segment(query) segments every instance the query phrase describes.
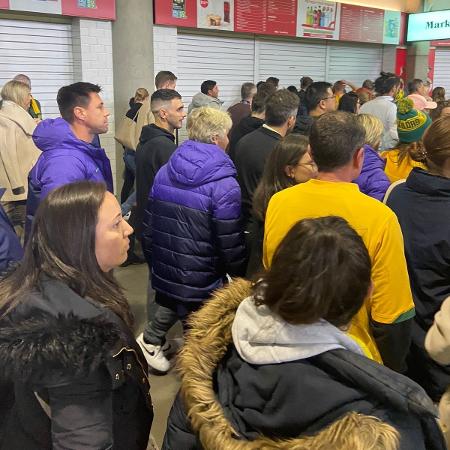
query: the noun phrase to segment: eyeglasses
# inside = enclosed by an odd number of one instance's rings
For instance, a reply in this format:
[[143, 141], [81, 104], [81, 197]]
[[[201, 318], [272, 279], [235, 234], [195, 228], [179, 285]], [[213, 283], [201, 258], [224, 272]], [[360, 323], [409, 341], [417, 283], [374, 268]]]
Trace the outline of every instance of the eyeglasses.
[[316, 166], [315, 162], [313, 161], [311, 161], [307, 163], [302, 163], [300, 162], [296, 165], [299, 166], [306, 166], [311, 168], [315, 168]]
[[334, 100], [335, 96], [334, 95], [327, 97], [326, 97], [321, 100], [325, 100], [324, 101], [328, 99], [332, 99], [333, 98]]

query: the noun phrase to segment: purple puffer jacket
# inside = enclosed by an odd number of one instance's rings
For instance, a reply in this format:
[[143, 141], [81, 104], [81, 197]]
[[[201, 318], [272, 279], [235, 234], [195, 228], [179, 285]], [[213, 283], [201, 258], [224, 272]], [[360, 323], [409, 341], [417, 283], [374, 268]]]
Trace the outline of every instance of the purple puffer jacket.
[[62, 185], [81, 180], [104, 182], [110, 192], [113, 192], [113, 184], [111, 168], [109, 159], [103, 149], [78, 139], [73, 133], [68, 122], [61, 118], [56, 119], [47, 119], [39, 123], [33, 134], [33, 140], [35, 144], [42, 152], [35, 165], [29, 173], [29, 188], [27, 202], [27, 220], [26, 229], [28, 234], [37, 208], [42, 200], [53, 190]]
[[358, 184], [360, 191], [365, 194], [381, 201], [382, 201], [386, 192], [390, 185], [390, 182], [384, 171], [385, 166], [385, 162], [373, 148], [366, 144], [364, 147], [364, 160], [361, 174], [352, 182]]
[[171, 157], [168, 163], [161, 168], [156, 175], [143, 223], [143, 244], [145, 256], [152, 270], [152, 285], [155, 290], [173, 298], [190, 301], [201, 301], [207, 299], [213, 290], [222, 285], [225, 274], [238, 275], [243, 272], [245, 261], [245, 250], [240, 215], [241, 192], [236, 179], [236, 170], [229, 156], [216, 145], [189, 140], [181, 144]]

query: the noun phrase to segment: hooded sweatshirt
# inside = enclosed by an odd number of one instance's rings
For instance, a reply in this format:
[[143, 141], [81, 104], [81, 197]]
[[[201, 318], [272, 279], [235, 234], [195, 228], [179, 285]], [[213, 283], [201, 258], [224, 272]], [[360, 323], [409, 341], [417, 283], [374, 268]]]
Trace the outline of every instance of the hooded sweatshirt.
[[245, 259], [244, 241], [240, 221], [240, 190], [236, 178], [236, 171], [231, 160], [225, 152], [216, 145], [187, 140], [179, 146], [168, 162], [156, 175], [143, 224], [143, 247], [147, 262], [152, 266], [152, 285], [155, 290], [178, 300], [199, 301], [205, 300], [213, 290], [222, 285], [222, 281], [226, 274], [234, 275], [242, 272]]
[[193, 96], [192, 100], [188, 107], [188, 114], [192, 112], [193, 109], [201, 107], [209, 107], [217, 109], [221, 109], [221, 107], [224, 102], [219, 99], [205, 94], [200, 92]]
[[143, 126], [139, 144], [136, 150], [136, 200], [137, 202], [135, 228], [136, 233], [140, 238], [142, 231], [142, 222], [150, 191], [153, 185], [156, 174], [163, 165], [167, 163], [176, 148], [175, 139], [174, 135], [168, 131], [154, 124]]
[[250, 364], [275, 364], [309, 358], [333, 349], [346, 349], [358, 354], [364, 355], [358, 344], [340, 330], [325, 320], [321, 320], [313, 324], [301, 325], [293, 325], [286, 322], [270, 311], [268, 307], [264, 305], [256, 306], [253, 297], [247, 297], [239, 306], [232, 326], [233, 342], [240, 356]]

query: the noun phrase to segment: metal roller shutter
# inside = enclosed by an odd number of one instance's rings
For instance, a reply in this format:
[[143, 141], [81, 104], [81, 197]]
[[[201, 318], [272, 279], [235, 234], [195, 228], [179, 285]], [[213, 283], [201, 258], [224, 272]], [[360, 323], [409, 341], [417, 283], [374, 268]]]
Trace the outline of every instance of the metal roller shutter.
[[351, 44], [344, 43], [328, 42], [329, 50], [329, 57], [328, 69], [326, 79], [330, 82], [334, 82], [342, 79], [350, 81], [359, 87], [365, 79], [375, 80], [379, 75], [382, 69], [383, 51], [382, 45], [366, 44]]
[[314, 81], [324, 80], [326, 71], [326, 42], [307, 42], [299, 40], [292, 40], [258, 38], [256, 42], [256, 59], [255, 64], [257, 64], [258, 80], [264, 80], [271, 76], [275, 76], [280, 79], [280, 87], [287, 87], [293, 85], [299, 87], [300, 78], [303, 76], [310, 76]]
[[[436, 48], [435, 56], [434, 77], [433, 83], [433, 87], [444, 87], [448, 94], [450, 92], [450, 48]], [[447, 94], [447, 99], [449, 95]]]
[[[226, 109], [240, 99], [240, 89], [242, 82], [253, 81], [254, 77], [254, 38], [232, 37], [221, 35], [186, 33], [179, 29], [177, 41], [178, 75], [177, 88], [182, 95], [186, 108], [195, 94], [199, 92], [201, 83], [208, 79], [215, 80], [219, 86], [219, 97], [224, 103], [223, 108]], [[185, 126], [180, 132], [180, 140], [186, 139]]]
[[32, 21], [5, 19], [0, 19], [0, 86], [19, 73], [23, 73], [29, 76], [32, 82], [32, 93], [41, 103], [44, 118], [57, 117], [59, 113], [56, 101], [56, 95], [59, 88], [64, 85], [72, 83], [74, 79], [74, 68], [72, 52], [72, 35], [71, 24], [52, 23]]

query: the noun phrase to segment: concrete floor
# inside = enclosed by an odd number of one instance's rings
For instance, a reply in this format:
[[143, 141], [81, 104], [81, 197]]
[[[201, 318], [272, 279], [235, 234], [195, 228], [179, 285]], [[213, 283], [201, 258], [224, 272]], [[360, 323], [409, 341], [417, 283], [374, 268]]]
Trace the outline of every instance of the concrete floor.
[[[135, 316], [135, 331], [136, 336], [142, 332], [147, 320], [146, 306], [147, 302], [148, 268], [146, 264], [133, 265], [123, 268], [119, 268], [115, 270], [115, 276], [124, 289]], [[166, 427], [167, 418], [174, 399], [179, 387], [179, 381], [174, 369], [171, 369], [168, 374], [162, 376], [150, 375], [151, 394], [152, 396], [155, 414], [151, 432], [159, 447], [162, 443]], [[169, 339], [180, 339], [182, 334], [181, 326], [176, 326], [169, 332]]]

